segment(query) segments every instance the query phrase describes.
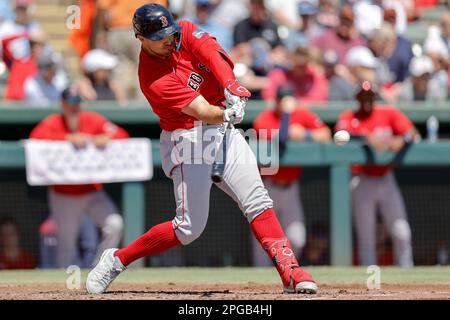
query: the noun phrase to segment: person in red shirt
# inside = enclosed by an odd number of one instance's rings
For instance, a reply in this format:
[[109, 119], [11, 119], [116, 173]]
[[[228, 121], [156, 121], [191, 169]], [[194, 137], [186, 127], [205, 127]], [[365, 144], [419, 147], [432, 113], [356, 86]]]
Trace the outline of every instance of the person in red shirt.
[[[76, 254], [76, 246], [82, 214], [88, 214], [92, 220], [102, 231], [102, 240], [97, 251], [101, 253], [104, 249], [117, 246], [121, 240], [123, 227], [123, 221], [118, 209], [103, 189], [102, 183], [95, 184], [71, 185], [55, 185], [49, 187], [48, 197], [51, 216], [56, 223], [58, 231], [57, 263], [58, 267], [66, 267], [72, 264]], [[31, 132], [30, 139], [51, 140], [64, 140], [70, 142], [78, 148], [84, 148], [88, 143], [92, 143], [98, 148], [104, 148], [111, 139], [125, 139], [129, 137], [126, 131], [112, 123], [96, 112], [81, 110], [81, 99], [78, 87], [72, 86], [62, 91], [61, 105], [62, 113], [50, 115], [39, 123]]]
[[[210, 191], [213, 183], [211, 177], [214, 160], [223, 165], [223, 175], [221, 181], [215, 181], [216, 185], [236, 201], [250, 225], [253, 234], [274, 264], [281, 278], [284, 293], [317, 293], [317, 286], [312, 276], [300, 267], [290, 245], [273, 209], [273, 201], [268, 195], [259, 173], [256, 158], [240, 131], [232, 126], [243, 121], [246, 103], [251, 93], [236, 80], [233, 70], [234, 64], [215, 38], [198, 28], [193, 23], [186, 21], [175, 22], [173, 17], [167, 9], [157, 4], [147, 4], [137, 9], [133, 18], [134, 34], [141, 44], [139, 67], [140, 86], [152, 109], [159, 117], [162, 130], [160, 142], [162, 165], [165, 175], [173, 180], [176, 205], [175, 219], [157, 225], [129, 245], [121, 249], [113, 248], [104, 252], [100, 261], [87, 277], [86, 286], [88, 293], [103, 294], [112, 281], [134, 261], [143, 257], [158, 254], [181, 245], [187, 245], [199, 237], [205, 228], [208, 219]], [[226, 162], [221, 161], [224, 149], [226, 149]]]
[[318, 70], [310, 61], [310, 48], [297, 48], [292, 54], [292, 67], [288, 70], [276, 69], [270, 72], [268, 76], [268, 85], [262, 90], [262, 97], [266, 100], [276, 100], [276, 91], [278, 87], [286, 82], [290, 82], [294, 89], [294, 96], [303, 102], [322, 102], [328, 100], [328, 82], [325, 76], [325, 74]]
[[30, 252], [23, 250], [20, 246], [19, 239], [19, 235], [17, 223], [13, 219], [7, 218], [0, 220], [0, 270], [5, 269], [32, 269], [36, 267], [36, 260], [34, 256]]
[[[413, 265], [411, 241], [411, 231], [407, 218], [407, 214], [402, 196], [393, 173], [393, 165], [352, 165], [353, 177], [351, 181], [352, 203], [359, 249], [359, 259], [363, 265], [377, 265], [375, 236], [377, 208], [380, 213], [392, 239], [396, 264], [403, 267], [409, 267]], [[340, 116], [336, 124], [336, 131], [345, 130], [349, 132], [351, 136], [359, 136], [378, 152], [390, 151], [399, 152], [406, 144], [414, 141], [420, 136], [412, 123], [399, 109], [389, 106], [379, 106], [375, 104], [376, 91], [370, 83], [366, 81], [361, 86], [356, 96], [359, 106], [357, 111], [344, 111]]]
[[[258, 132], [263, 129], [267, 129], [267, 135], [263, 137], [271, 140], [278, 137], [282, 153], [288, 140], [301, 141], [312, 141], [322, 143], [327, 143], [331, 141], [331, 131], [321, 120], [318, 116], [311, 111], [302, 107], [298, 107], [298, 102], [293, 96], [293, 89], [288, 85], [282, 85], [278, 87], [275, 108], [266, 110], [259, 114], [254, 121], [253, 127]], [[300, 192], [298, 182], [303, 171], [303, 168], [297, 166], [280, 167], [276, 174], [263, 176], [264, 184], [274, 202], [274, 207], [290, 241], [294, 250], [294, 253], [298, 256], [306, 241], [306, 233], [303, 210], [300, 199]], [[267, 260], [264, 256], [257, 242], [253, 240], [253, 264], [257, 266], [268, 266]], [[277, 137], [271, 136], [272, 130], [280, 130]]]

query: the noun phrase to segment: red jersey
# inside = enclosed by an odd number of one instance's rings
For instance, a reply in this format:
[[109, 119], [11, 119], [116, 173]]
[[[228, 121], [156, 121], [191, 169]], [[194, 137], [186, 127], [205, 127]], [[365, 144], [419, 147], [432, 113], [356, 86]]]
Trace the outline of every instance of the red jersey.
[[278, 69], [271, 71], [268, 76], [269, 80], [269, 85], [262, 90], [262, 97], [265, 99], [275, 99], [277, 88], [288, 81], [293, 85], [294, 93], [295, 97], [303, 102], [315, 102], [326, 101], [328, 97], [328, 81], [325, 76], [314, 67], [312, 66], [307, 66], [304, 75], [300, 78], [296, 78], [289, 72]]
[[[366, 136], [370, 133], [375, 133], [380, 139], [388, 139], [393, 136], [402, 135], [414, 127], [412, 123], [399, 109], [388, 106], [374, 106], [372, 113], [368, 118], [358, 118], [353, 111], [346, 111], [341, 114], [336, 125], [336, 131], [341, 130], [347, 130], [350, 134], [357, 135]], [[385, 165], [381, 166], [373, 165], [364, 166], [360, 165], [355, 165], [351, 168], [353, 173], [362, 173], [374, 176], [382, 176], [391, 170], [392, 170], [392, 165]]]
[[[299, 124], [306, 129], [312, 130], [327, 127], [316, 114], [305, 108], [296, 108], [291, 114], [289, 121], [289, 125]], [[252, 127], [258, 131], [261, 129], [265, 129], [269, 130], [267, 133], [267, 138], [271, 140], [271, 129], [280, 129], [281, 123], [280, 115], [274, 110], [265, 110], [257, 116]], [[288, 166], [286, 167], [280, 167], [278, 172], [275, 175], [267, 176], [271, 180], [283, 182], [293, 182], [299, 179], [303, 171], [303, 168], [296, 166], [294, 167]]]
[[160, 126], [163, 130], [172, 131], [179, 129], [188, 129], [194, 127], [194, 123], [197, 119], [181, 112], [182, 109], [187, 106], [201, 94], [210, 104], [220, 106], [225, 99], [222, 87], [216, 79], [212, 72], [199, 61], [195, 53], [211, 36], [197, 28], [193, 23], [186, 21], [179, 22], [182, 29], [181, 43], [179, 52], [175, 50], [169, 58], [165, 59], [153, 57], [141, 50], [139, 61], [139, 77], [141, 89], [154, 111], [160, 117]]
[[[81, 110], [79, 117], [79, 129], [77, 133], [81, 133], [93, 136], [103, 134], [112, 134], [112, 139], [125, 139], [129, 137], [127, 132], [123, 129], [115, 125], [98, 113], [93, 111], [87, 111]], [[29, 139], [52, 140], [65, 140], [67, 135], [74, 133], [69, 131], [62, 114], [53, 114], [41, 121], [32, 131]], [[55, 192], [70, 195], [82, 195], [93, 191], [102, 189], [102, 185], [98, 183], [96, 184], [74, 185], [58, 185], [52, 186]]]

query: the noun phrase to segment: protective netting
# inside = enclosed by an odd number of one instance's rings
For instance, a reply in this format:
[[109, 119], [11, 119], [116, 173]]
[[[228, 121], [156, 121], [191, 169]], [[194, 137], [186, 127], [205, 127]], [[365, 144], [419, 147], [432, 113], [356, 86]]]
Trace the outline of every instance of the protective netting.
[[[411, 226], [414, 260], [416, 265], [448, 264], [448, 247], [450, 240], [450, 183], [450, 168], [425, 168], [399, 168], [396, 174], [406, 205]], [[214, 186], [211, 191], [209, 220], [203, 235], [192, 244], [146, 260], [148, 266], [248, 266], [252, 263], [250, 230], [247, 222], [235, 202]], [[2, 170], [0, 174], [0, 218], [11, 217], [18, 223], [21, 246], [35, 255], [38, 260], [39, 254], [39, 239], [38, 230], [40, 222], [46, 217], [48, 212], [45, 188], [27, 186], [23, 170], [6, 171]], [[328, 170], [324, 168], [307, 169], [302, 179], [301, 188], [301, 197], [305, 213], [305, 220], [307, 231], [307, 244], [301, 257], [304, 264], [329, 264], [329, 183]], [[175, 209], [172, 183], [157, 168], [155, 178], [146, 184], [146, 229], [158, 223], [172, 219]], [[120, 207], [120, 185], [112, 185], [106, 189]], [[392, 250], [389, 240], [383, 244], [387, 253]]]

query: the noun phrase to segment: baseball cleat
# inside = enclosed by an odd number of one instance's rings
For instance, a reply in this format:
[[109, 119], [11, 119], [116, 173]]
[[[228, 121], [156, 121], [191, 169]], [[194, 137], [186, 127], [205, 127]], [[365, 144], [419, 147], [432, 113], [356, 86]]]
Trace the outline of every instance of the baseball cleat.
[[103, 253], [97, 265], [92, 269], [88, 275], [86, 282], [86, 288], [88, 292], [92, 294], [100, 294], [105, 292], [113, 280], [122, 272], [126, 269], [126, 268], [114, 254], [118, 249], [106, 249]]
[[295, 289], [292, 287], [284, 287], [284, 292], [287, 293], [291, 293], [310, 294], [316, 294], [318, 289], [316, 283], [308, 281], [303, 281], [296, 284]]

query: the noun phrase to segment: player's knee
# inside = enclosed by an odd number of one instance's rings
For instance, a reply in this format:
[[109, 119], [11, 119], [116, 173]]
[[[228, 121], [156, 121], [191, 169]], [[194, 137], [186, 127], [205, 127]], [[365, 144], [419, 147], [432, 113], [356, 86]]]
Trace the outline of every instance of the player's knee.
[[398, 219], [396, 220], [395, 220], [392, 226], [392, 236], [397, 239], [404, 242], [409, 242], [411, 239], [411, 230], [408, 222], [404, 219]]
[[105, 220], [104, 225], [102, 229], [103, 233], [108, 234], [117, 234], [122, 232], [123, 230], [124, 225], [122, 216], [118, 214], [110, 214]]
[[180, 224], [176, 230], [176, 234], [178, 238], [182, 245], [187, 245], [191, 243], [200, 237], [203, 232], [205, 228], [206, 224], [200, 224], [196, 225], [188, 224], [184, 223], [186, 224]]

